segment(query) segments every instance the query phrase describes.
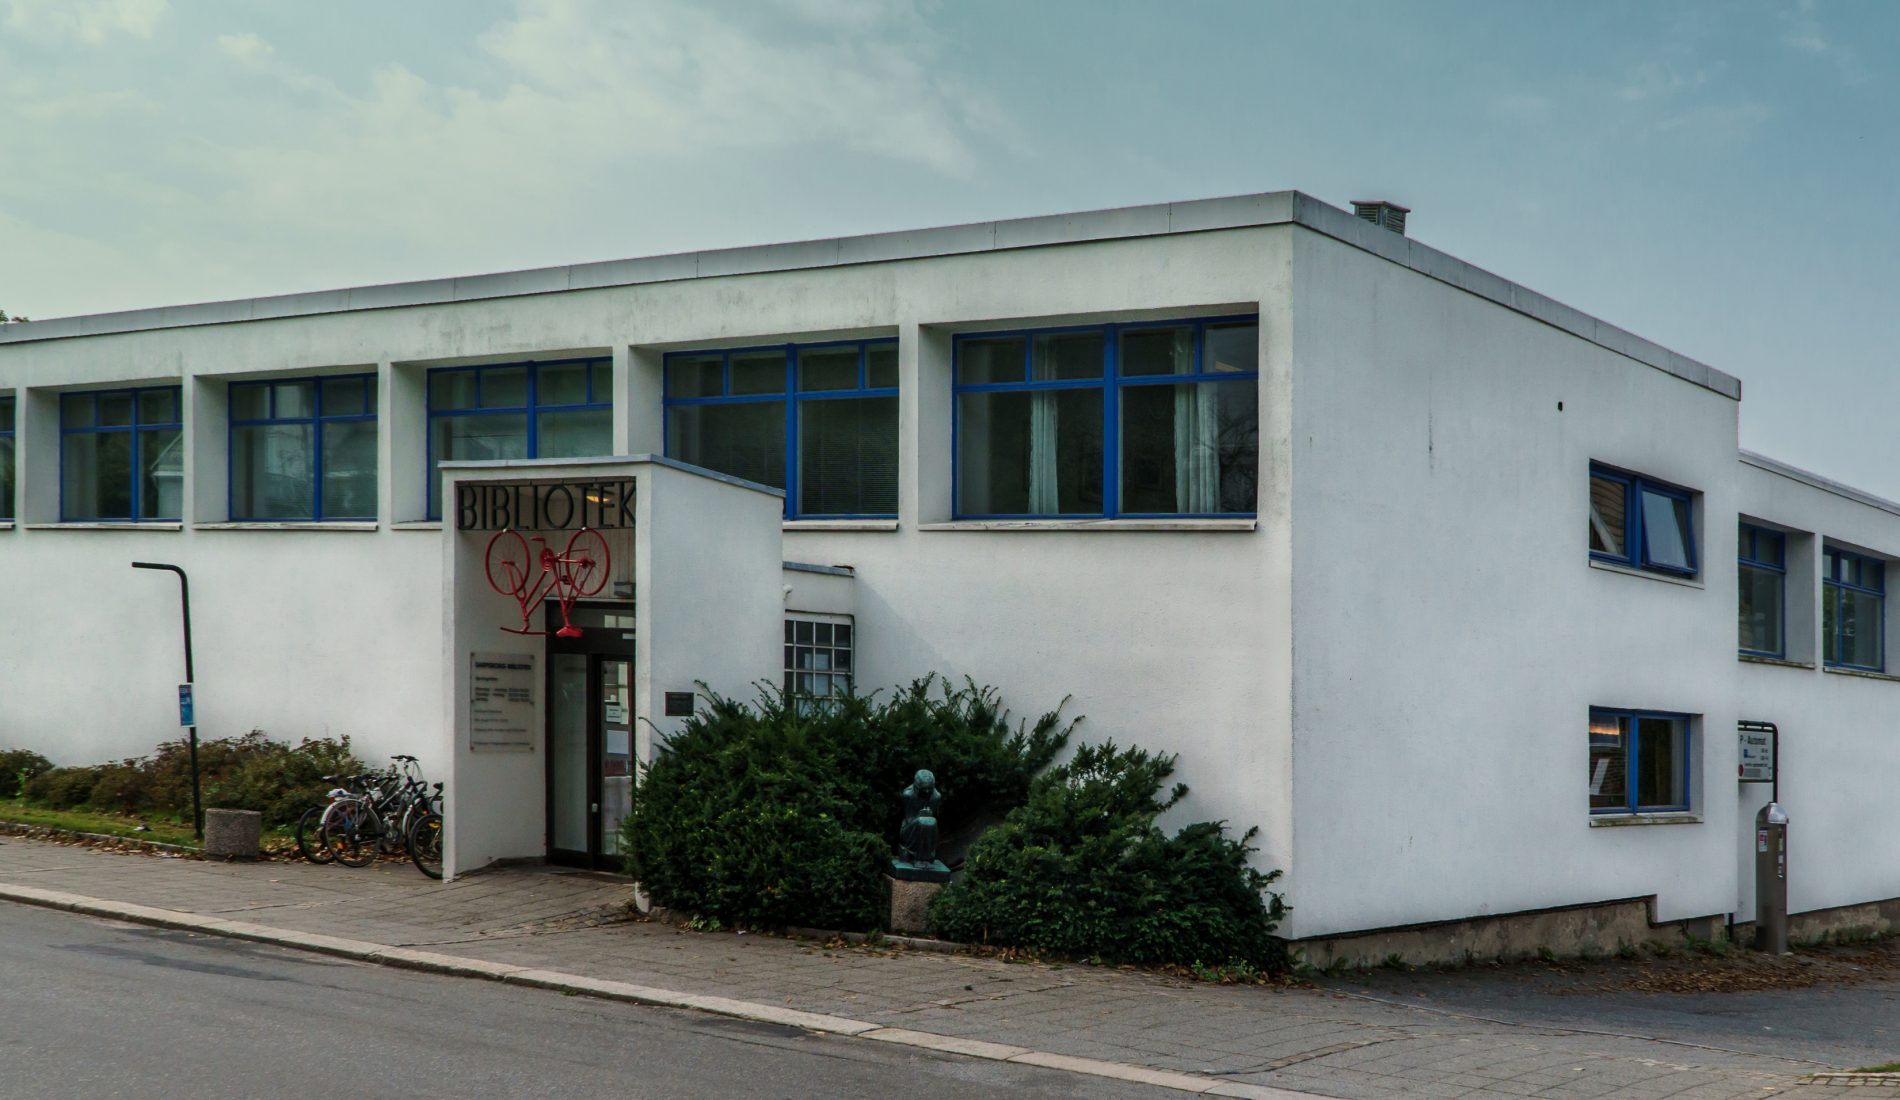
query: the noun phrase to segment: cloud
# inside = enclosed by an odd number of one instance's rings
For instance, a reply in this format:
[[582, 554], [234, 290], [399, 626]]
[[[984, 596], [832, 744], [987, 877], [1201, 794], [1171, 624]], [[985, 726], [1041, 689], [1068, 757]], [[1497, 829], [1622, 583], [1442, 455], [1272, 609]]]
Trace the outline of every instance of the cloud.
[[247, 68], [260, 69], [274, 54], [274, 47], [254, 33], [244, 33], [220, 35], [217, 39], [217, 45], [224, 54]]
[[224, 53], [299, 90], [320, 84], [333, 93], [273, 128], [270, 141], [221, 151], [232, 180], [230, 207], [262, 221], [347, 225], [405, 240], [434, 243], [468, 235], [471, 228], [560, 209], [560, 199], [615, 172], [663, 173], [728, 152], [739, 156], [795, 149], [830, 150], [908, 164], [954, 180], [974, 175], [980, 143], [1011, 140], [1009, 113], [990, 96], [943, 74], [933, 31], [909, 4], [887, 0], [782, 0], [762, 16], [749, 7], [743, 19], [709, 4], [667, 0], [633, 6], [594, 0], [521, 0], [516, 13], [478, 36], [493, 76], [482, 88], [438, 83], [404, 65], [388, 64], [369, 73], [367, 87], [344, 92], [328, 81], [287, 70], [254, 35], [227, 35], [218, 40]]
[[169, 0], [7, 0], [6, 28], [29, 37], [45, 41], [75, 40], [91, 46], [102, 46], [116, 33], [149, 40], [169, 11]]

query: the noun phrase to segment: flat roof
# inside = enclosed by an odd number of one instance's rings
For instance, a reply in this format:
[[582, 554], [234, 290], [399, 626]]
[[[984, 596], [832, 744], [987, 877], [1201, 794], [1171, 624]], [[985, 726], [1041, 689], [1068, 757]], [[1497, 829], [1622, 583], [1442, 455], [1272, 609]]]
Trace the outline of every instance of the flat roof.
[[1480, 268], [1295, 190], [1263, 193], [787, 243], [696, 252], [60, 318], [0, 326], [0, 345], [143, 331], [482, 300], [695, 279], [961, 255], [1086, 242], [1296, 224], [1401, 265], [1738, 401], [1740, 380]]

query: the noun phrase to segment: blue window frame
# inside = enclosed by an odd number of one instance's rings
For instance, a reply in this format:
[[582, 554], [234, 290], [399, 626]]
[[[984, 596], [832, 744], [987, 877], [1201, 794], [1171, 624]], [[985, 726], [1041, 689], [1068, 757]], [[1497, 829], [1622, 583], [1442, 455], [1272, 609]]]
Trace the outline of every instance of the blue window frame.
[[1655, 572], [1694, 577], [1697, 570], [1692, 491], [1593, 463], [1590, 469], [1589, 549], [1591, 558]]
[[892, 338], [671, 353], [665, 359], [666, 454], [680, 460], [786, 491], [786, 518], [893, 518], [898, 512], [898, 344]]
[[610, 359], [590, 358], [431, 369], [428, 374], [427, 516], [441, 517], [439, 464], [444, 461], [486, 461], [527, 458], [595, 457], [612, 454], [612, 372]]
[[1786, 540], [1782, 533], [1742, 522], [1738, 529], [1739, 653], [1779, 658], [1785, 656], [1785, 613]]
[[166, 386], [62, 394], [61, 400], [61, 521], [176, 521], [182, 517], [183, 467], [181, 386]]
[[1258, 473], [1258, 319], [1241, 316], [1163, 322], [1054, 328], [958, 335], [954, 341], [954, 489], [957, 518], [1105, 518], [1249, 516], [1256, 512]]
[[1589, 712], [1589, 805], [1592, 814], [1612, 813], [1687, 812], [1691, 807], [1691, 716], [1687, 714], [1592, 707]]
[[15, 517], [14, 495], [15, 491], [15, 397], [0, 397], [0, 521], [12, 521]]
[[1823, 657], [1826, 666], [1871, 671], [1884, 671], [1884, 560], [1828, 546], [1823, 554]]
[[299, 520], [374, 519], [377, 513], [377, 391], [375, 374], [231, 383], [229, 390], [229, 516], [234, 520]]

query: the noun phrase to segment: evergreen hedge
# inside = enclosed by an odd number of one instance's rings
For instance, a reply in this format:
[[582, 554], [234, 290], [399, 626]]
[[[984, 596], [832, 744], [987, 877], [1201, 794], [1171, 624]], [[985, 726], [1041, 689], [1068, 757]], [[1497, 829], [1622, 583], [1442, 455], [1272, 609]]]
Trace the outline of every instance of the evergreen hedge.
[[1260, 873], [1247, 862], [1255, 829], [1238, 839], [1227, 837], [1223, 822], [1195, 822], [1170, 837], [1155, 825], [1158, 816], [1179, 802], [1188, 788], [1176, 783], [1164, 799], [1159, 792], [1174, 770], [1175, 758], [1107, 743], [1079, 748], [1071, 761], [1037, 778], [1026, 802], [974, 844], [959, 878], [933, 899], [931, 921], [938, 933], [948, 938], [1114, 961], [1213, 968], [1237, 964], [1261, 970], [1280, 970], [1286, 963], [1284, 944], [1272, 935], [1287, 909], [1281, 897], [1267, 890], [1281, 872]]
[[877, 928], [884, 906], [882, 875], [895, 848], [900, 821], [899, 793], [920, 767], [936, 773], [947, 825], [998, 817], [1027, 797], [1032, 777], [1053, 760], [1073, 728], [1055, 710], [1013, 730], [995, 691], [967, 682], [961, 689], [930, 676], [893, 692], [889, 698], [848, 696], [817, 705], [765, 688], [753, 706], [716, 696], [675, 735], [637, 783], [621, 833], [627, 868], [657, 904], [738, 925], [798, 925], [847, 929]]

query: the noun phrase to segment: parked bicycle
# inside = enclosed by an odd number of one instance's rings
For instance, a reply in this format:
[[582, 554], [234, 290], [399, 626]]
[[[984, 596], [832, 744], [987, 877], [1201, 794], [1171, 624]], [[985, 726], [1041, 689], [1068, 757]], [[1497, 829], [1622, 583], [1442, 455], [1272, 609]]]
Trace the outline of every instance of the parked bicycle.
[[415, 756], [395, 755], [396, 767], [384, 772], [324, 779], [343, 784], [330, 791], [328, 804], [306, 811], [297, 827], [297, 843], [302, 854], [314, 863], [336, 862], [349, 867], [364, 867], [380, 855], [406, 855], [427, 877], [441, 878], [441, 808], [443, 784], [426, 782]]

